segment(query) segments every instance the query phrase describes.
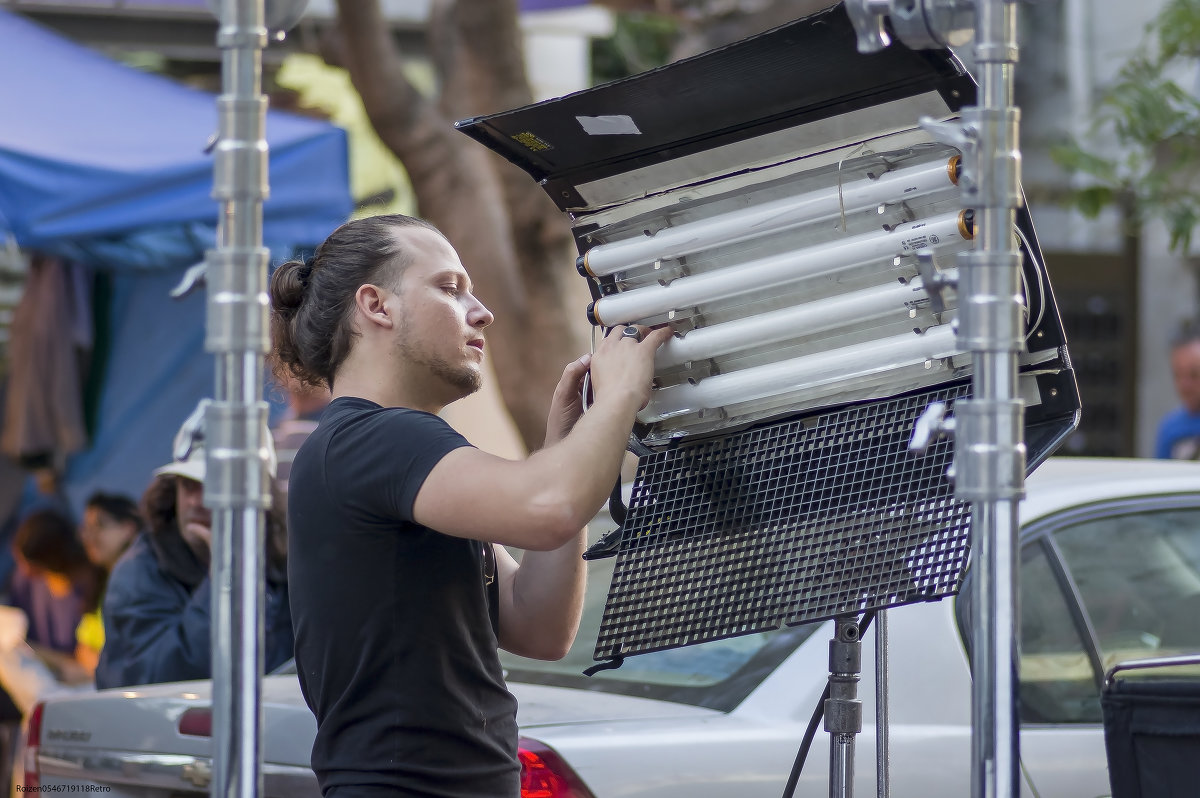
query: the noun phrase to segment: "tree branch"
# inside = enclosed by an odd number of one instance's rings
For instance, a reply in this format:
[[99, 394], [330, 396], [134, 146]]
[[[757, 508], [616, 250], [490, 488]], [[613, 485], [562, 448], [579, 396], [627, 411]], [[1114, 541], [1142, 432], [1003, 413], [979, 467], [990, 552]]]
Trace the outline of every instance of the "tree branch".
[[[456, 109], [462, 116], [476, 116], [520, 107], [534, 102], [525, 68], [522, 32], [518, 24], [518, 0], [436, 0], [435, 6], [457, 35], [454, 85], [465, 87], [458, 98], [443, 97], [443, 104]], [[573, 260], [575, 253], [566, 218], [528, 175], [499, 156], [488, 154], [500, 179], [506, 205], [510, 213], [512, 234], [518, 250], [524, 255], [521, 266], [526, 275], [525, 284], [543, 285], [558, 282], [562, 263]]]
[[[387, 130], [393, 133], [437, 125], [445, 120], [436, 119], [436, 109], [405, 76], [402, 60], [394, 45], [390, 30], [377, 2], [364, 2], [360, 0], [338, 0], [339, 24], [344, 43], [354, 43], [342, 48], [341, 55], [377, 131]], [[405, 156], [397, 151], [402, 160]]]
[[464, 67], [470, 74], [472, 114], [488, 114], [529, 104], [533, 99], [525, 68], [523, 36], [519, 26], [519, 8], [517, 0], [437, 0], [448, 7], [448, 13], [460, 37]]

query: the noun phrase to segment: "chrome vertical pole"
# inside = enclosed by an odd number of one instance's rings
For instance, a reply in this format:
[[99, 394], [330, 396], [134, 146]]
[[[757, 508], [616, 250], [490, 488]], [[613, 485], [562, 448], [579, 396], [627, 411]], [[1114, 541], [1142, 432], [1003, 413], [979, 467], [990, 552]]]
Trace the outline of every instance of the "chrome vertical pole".
[[976, 577], [973, 581], [973, 797], [978, 798], [1017, 798], [1019, 791], [1018, 643], [1017, 632], [1018, 502], [1023, 495], [1026, 458], [1024, 439], [1024, 406], [1017, 386], [1017, 359], [1025, 344], [1020, 277], [1022, 258], [1014, 234], [1020, 195], [1019, 110], [1015, 107], [1013, 72], [1018, 57], [1016, 4], [1002, 0], [977, 0], [975, 57], [980, 73], [980, 103], [963, 116], [973, 140], [975, 186], [971, 200], [977, 219], [976, 249], [960, 258], [959, 344], [974, 355], [972, 399], [956, 403], [956, 496], [972, 503], [972, 530]]
[[[1023, 260], [1014, 235], [1020, 192], [1019, 111], [1015, 105], [1013, 72], [1018, 59], [1016, 0], [846, 0], [845, 7], [856, 30], [859, 51], [872, 52], [890, 45], [892, 33], [915, 49], [965, 45], [974, 19], [974, 56], [979, 72], [978, 106], [961, 109], [961, 125], [922, 119], [922, 126], [936, 138], [962, 150], [963, 168], [960, 183], [964, 207], [975, 209], [976, 248], [959, 256], [958, 305], [958, 344], [973, 355], [972, 398], [955, 402], [954, 420], [941, 420], [942, 409], [931, 406], [922, 423], [937, 433], [955, 435], [955, 495], [971, 503], [973, 579], [972, 660], [974, 673], [972, 713], [973, 798], [1017, 798], [1019, 791], [1018, 642], [1017, 633], [1018, 504], [1023, 495], [1026, 459], [1023, 404], [1018, 391], [1018, 359], [1025, 337], [1020, 278]], [[912, 446], [919, 449], [930, 434], [919, 425]]]
[[209, 434], [205, 503], [213, 510], [212, 641], [213, 665], [213, 772], [211, 796], [253, 798], [262, 794], [261, 757], [261, 678], [263, 657], [264, 517], [270, 501], [267, 445], [267, 407], [264, 401], [264, 356], [269, 348], [266, 282], [269, 253], [262, 245], [262, 204], [267, 196], [266, 98], [261, 94], [262, 51], [267, 43], [263, 0], [220, 0], [218, 44], [222, 51], [222, 92], [218, 100], [220, 133], [215, 149], [214, 197], [220, 204], [216, 249], [207, 253], [208, 317], [206, 348], [216, 354], [216, 400], [209, 408], [206, 424]]
[[876, 742], [877, 798], [890, 798], [890, 779], [889, 696], [889, 645], [888, 610], [882, 609], [877, 611], [875, 619], [876, 708]]

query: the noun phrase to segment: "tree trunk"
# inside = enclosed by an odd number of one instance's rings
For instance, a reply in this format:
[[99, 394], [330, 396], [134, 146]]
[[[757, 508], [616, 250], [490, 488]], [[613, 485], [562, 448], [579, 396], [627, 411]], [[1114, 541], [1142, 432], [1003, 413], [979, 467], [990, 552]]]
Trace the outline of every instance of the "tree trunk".
[[422, 95], [403, 75], [401, 59], [376, 0], [338, 0], [345, 65], [379, 137], [406, 166], [422, 216], [440, 228], [456, 248], [483, 301], [497, 317], [489, 332], [489, 351], [501, 394], [525, 445], [532, 450], [542, 445], [550, 397], [565, 365], [586, 350], [586, 343], [569, 319], [584, 310], [568, 299], [575, 255], [567, 221], [530, 178], [453, 128], [452, 120], [527, 104], [532, 100], [524, 70], [515, 0], [437, 0], [429, 39], [442, 93], [436, 102]]
[[829, 0], [594, 0], [599, 4], [618, 12], [655, 13], [678, 18], [682, 35], [671, 52], [671, 60], [678, 60], [720, 47], [808, 15], [837, 4]]

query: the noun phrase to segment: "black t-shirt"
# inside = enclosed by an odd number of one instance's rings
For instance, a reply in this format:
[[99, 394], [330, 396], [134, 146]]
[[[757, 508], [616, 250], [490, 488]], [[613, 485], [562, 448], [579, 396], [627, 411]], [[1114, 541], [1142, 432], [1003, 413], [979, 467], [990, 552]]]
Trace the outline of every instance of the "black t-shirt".
[[[326, 796], [412, 796], [446, 798], [505, 798], [519, 795], [515, 698], [507, 691], [497, 653], [498, 604], [494, 554], [489, 544], [439, 533], [412, 521], [413, 502], [428, 473], [450, 450], [470, 444], [437, 416], [420, 411], [382, 407], [361, 398], [338, 398], [329, 405], [320, 424], [298, 451], [291, 470], [289, 497], [289, 583], [300, 685], [319, 725], [310, 761]], [[462, 485], [463, 501], [471, 501], [471, 485]]]

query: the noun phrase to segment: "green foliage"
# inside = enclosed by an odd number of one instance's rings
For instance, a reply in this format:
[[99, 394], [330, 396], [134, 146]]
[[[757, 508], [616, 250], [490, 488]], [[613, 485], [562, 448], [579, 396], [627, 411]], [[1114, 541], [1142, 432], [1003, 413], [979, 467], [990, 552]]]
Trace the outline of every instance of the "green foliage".
[[680, 35], [678, 23], [668, 16], [636, 12], [617, 13], [614, 33], [609, 38], [593, 40], [591, 56], [592, 60], [593, 83], [597, 84], [625, 77], [664, 65], [670, 60], [670, 54]]
[[1102, 99], [1093, 118], [1094, 136], [1106, 136], [1117, 145], [1118, 157], [1103, 156], [1081, 141], [1070, 142], [1052, 150], [1053, 158], [1068, 171], [1088, 176], [1090, 185], [1073, 195], [1073, 202], [1083, 213], [1094, 217], [1108, 205], [1128, 196], [1138, 219], [1159, 218], [1169, 227], [1172, 248], [1187, 252], [1200, 215], [1200, 101], [1168, 76], [1172, 74], [1195, 74], [1200, 51], [1200, 0], [1170, 0], [1147, 28], [1147, 40], [1139, 52], [1124, 65]]
[[1159, 40], [1159, 54], [1161, 58], [1168, 61], [1177, 58], [1200, 58], [1200, 0], [1175, 0], [1165, 7], [1151, 25], [1150, 31], [1157, 35]]

